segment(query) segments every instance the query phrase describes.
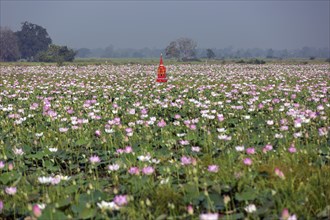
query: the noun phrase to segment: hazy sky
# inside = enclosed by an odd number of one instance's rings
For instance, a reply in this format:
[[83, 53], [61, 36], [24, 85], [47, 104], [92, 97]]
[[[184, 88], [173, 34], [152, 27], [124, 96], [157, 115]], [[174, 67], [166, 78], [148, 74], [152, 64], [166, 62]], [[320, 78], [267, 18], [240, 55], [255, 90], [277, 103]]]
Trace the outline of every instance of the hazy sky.
[[90, 48], [105, 47], [112, 45], [116, 48], [165, 48], [171, 41], [181, 37], [189, 37], [196, 41], [199, 48], [222, 48], [230, 46], [237, 48], [260, 48], [289, 49], [300, 48], [304, 46], [323, 47], [329, 47], [330, 31], [330, 0], [316, 0], [292, 1], [280, 0], [274, 1], [268, 0], [251, 1], [253, 0], [235, 1], [214, 0], [210, 1], [171, 1], [167, 0], [131, 1], [91, 1], [39, 0], [34, 1], [24, 0], [0, 0], [0, 22], [1, 26], [7, 26], [15, 31], [19, 30], [23, 21], [28, 21], [42, 26], [46, 28], [54, 43], [75, 48], [85, 47]]

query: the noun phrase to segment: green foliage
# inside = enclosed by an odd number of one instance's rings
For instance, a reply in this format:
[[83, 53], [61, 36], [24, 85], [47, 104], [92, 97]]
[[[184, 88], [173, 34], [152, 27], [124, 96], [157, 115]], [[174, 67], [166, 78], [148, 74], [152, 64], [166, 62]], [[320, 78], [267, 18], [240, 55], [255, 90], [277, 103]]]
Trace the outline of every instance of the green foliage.
[[263, 60], [255, 59], [251, 59], [247, 61], [245, 61], [242, 59], [238, 61], [235, 62], [241, 64], [247, 63], [245, 64], [264, 64], [267, 63]]
[[66, 46], [60, 46], [52, 44], [53, 45], [50, 45], [47, 51], [43, 51], [37, 54], [36, 59], [37, 61], [44, 62], [55, 62], [59, 64], [60, 65], [64, 62], [71, 62], [73, 61], [76, 54], [76, 53], [74, 50], [66, 48], [68, 47]]
[[170, 42], [170, 44], [166, 47], [165, 52], [167, 57], [171, 58], [184, 59], [188, 59], [195, 58], [196, 54], [196, 50], [197, 44], [196, 42], [189, 38], [180, 38], [175, 41]]
[[175, 58], [179, 59], [180, 55], [180, 52], [178, 48], [177, 43], [176, 41], [172, 41], [165, 49], [165, 53], [166, 57], [171, 58]]
[[[299, 219], [328, 218], [330, 209], [330, 157], [329, 120], [330, 109], [325, 99], [325, 95], [329, 88], [328, 65], [261, 65], [177, 65], [169, 65], [171, 80], [164, 84], [155, 84], [155, 80], [150, 71], [155, 69], [155, 65], [91, 65], [85, 66], [69, 65], [61, 67], [51, 66], [6, 66], [2, 68], [3, 80], [0, 86], [1, 91], [5, 91], [1, 97], [0, 126], [0, 200], [3, 204], [0, 216], [4, 219], [35, 219], [32, 206], [39, 204], [45, 206], [39, 219], [199, 219], [201, 214], [210, 213], [219, 214], [219, 219], [280, 219], [283, 210], [287, 209]], [[118, 195], [127, 195], [127, 202], [118, 208], [113, 202]], [[151, 166], [155, 171], [148, 175], [142, 170]], [[100, 162], [92, 163], [90, 158], [94, 155], [99, 156]], [[13, 194], [8, 193], [8, 187], [17, 187], [17, 192]], [[247, 166], [242, 162], [249, 156], [253, 163]], [[300, 127], [295, 125], [297, 116], [303, 120]], [[138, 168], [139, 174], [129, 173], [131, 167]], [[158, 125], [162, 118], [167, 123], [163, 128]], [[132, 136], [127, 134], [127, 128], [133, 128]], [[248, 153], [247, 148], [255, 148], [255, 153]], [[265, 151], [265, 146], [270, 144], [273, 149]], [[217, 170], [211, 170], [209, 165], [217, 165]], [[53, 45], [52, 49], [57, 52], [60, 46]], [[295, 146], [296, 152], [288, 151], [291, 146]], [[189, 163], [183, 161], [183, 157], [191, 159]], [[110, 169], [110, 165], [118, 165], [117, 169]], [[220, 136], [231, 136], [226, 141]], [[127, 151], [127, 146], [132, 146], [131, 151]], [[109, 205], [102, 207], [101, 201]], [[98, 129], [101, 135], [94, 135]], [[281, 170], [282, 176], [278, 174], [276, 170]], [[64, 133], [60, 128], [68, 128]], [[288, 129], [282, 129], [284, 123]]]
[[207, 58], [209, 59], [211, 59], [215, 58], [215, 54], [212, 49], [208, 49], [206, 50], [207, 54]]
[[18, 40], [16, 36], [13, 31], [8, 28], [1, 28], [0, 26], [0, 61], [16, 61], [19, 59], [20, 55], [19, 49], [18, 46]]
[[21, 53], [21, 57], [25, 59], [33, 60], [37, 53], [41, 51], [45, 51], [52, 42], [52, 40], [48, 34], [46, 29], [41, 26], [34, 24], [30, 23], [26, 21], [22, 23], [22, 27], [20, 31], [15, 32], [16, 35], [18, 39], [19, 45], [19, 49]]

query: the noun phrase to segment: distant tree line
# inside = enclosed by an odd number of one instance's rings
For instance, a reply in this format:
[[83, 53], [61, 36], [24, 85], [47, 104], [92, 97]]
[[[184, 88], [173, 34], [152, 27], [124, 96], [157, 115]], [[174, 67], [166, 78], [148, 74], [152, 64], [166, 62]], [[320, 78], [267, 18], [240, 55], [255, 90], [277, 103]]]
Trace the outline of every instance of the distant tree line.
[[74, 50], [67, 48], [67, 46], [60, 46], [52, 44], [52, 39], [48, 34], [46, 29], [41, 26], [25, 21], [22, 24], [21, 30], [14, 32], [6, 27], [0, 27], [0, 61], [13, 61], [22, 60], [31, 61], [52, 62], [56, 62], [60, 64], [65, 61], [73, 61], [76, 54]]
[[[319, 58], [326, 59], [330, 57], [329, 48], [321, 48], [305, 47], [298, 49], [291, 50], [285, 49], [281, 50], [271, 49], [262, 49], [258, 48], [246, 49], [236, 49], [233, 47], [228, 47], [219, 49], [215, 48], [199, 48], [195, 47], [194, 50], [194, 55], [189, 58], [198, 58], [221, 59], [242, 59], [265, 58], [283, 59], [294, 58], [299, 58], [314, 59]], [[113, 46], [109, 46], [105, 48], [98, 48], [94, 49], [84, 48], [77, 49], [77, 53], [76, 57], [85, 58], [96, 58], [100, 57], [105, 58], [155, 58], [159, 57], [159, 54], [162, 53], [167, 54], [167, 58], [182, 59], [184, 56], [178, 51], [177, 44], [172, 41], [165, 49], [153, 48], [148, 48], [146, 47], [141, 49], [125, 48], [127, 49], [120, 48], [116, 48]]]
[[111, 45], [105, 48], [90, 49], [88, 48], [80, 48], [75, 51], [65, 46], [54, 45], [51, 38], [48, 34], [46, 29], [41, 26], [26, 21], [22, 23], [21, 30], [14, 32], [6, 27], [0, 27], [0, 61], [12, 61], [23, 60], [30, 61], [53, 62], [61, 63], [67, 61], [73, 61], [75, 57], [86, 58], [152, 58], [159, 57], [159, 53], [164, 53], [167, 58], [172, 58], [183, 61], [197, 60], [201, 58], [216, 59], [242, 59], [269, 58], [279, 59], [296, 58], [306, 58], [311, 59], [321, 58], [330, 59], [330, 53], [329, 48], [322, 48], [304, 47], [300, 49], [293, 50], [283, 49], [283, 50], [252, 48], [254, 49], [234, 49], [234, 47], [228, 47], [220, 49], [214, 48], [197, 48], [197, 42], [192, 39], [184, 37], [172, 41], [163, 49], [148, 48], [136, 49], [129, 49], [115, 48]]

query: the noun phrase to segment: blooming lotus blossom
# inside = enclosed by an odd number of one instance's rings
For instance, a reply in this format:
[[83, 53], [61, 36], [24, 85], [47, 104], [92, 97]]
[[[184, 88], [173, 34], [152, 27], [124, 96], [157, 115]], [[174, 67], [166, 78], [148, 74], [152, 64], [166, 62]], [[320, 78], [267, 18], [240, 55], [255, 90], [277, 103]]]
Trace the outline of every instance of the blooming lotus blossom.
[[112, 165], [108, 165], [108, 169], [111, 171], [115, 171], [119, 170], [120, 167], [119, 164], [110, 164]]
[[297, 220], [297, 216], [295, 214], [291, 215], [290, 214], [288, 209], [286, 208], [284, 209], [283, 209], [280, 220]]
[[58, 175], [54, 176], [56, 177], [50, 177], [52, 176], [47, 177], [43, 176], [42, 177], [38, 177], [38, 181], [42, 184], [50, 184], [55, 185], [59, 184], [61, 180], [69, 180], [70, 178], [70, 177]]
[[95, 132], [95, 136], [98, 137], [102, 136], [101, 135], [101, 131], [100, 130], [96, 130]]
[[263, 153], [265, 153], [269, 151], [273, 150], [273, 146], [269, 144], [268, 144], [263, 148], [262, 152], [263, 150]]
[[39, 133], [35, 133], [36, 138], [37, 137], [39, 137], [43, 136], [43, 132]]
[[200, 220], [218, 220], [219, 218], [219, 214], [217, 213], [207, 213], [203, 214], [200, 214], [199, 219]]
[[252, 165], [252, 159], [250, 158], [245, 158], [243, 161], [244, 164], [249, 166]]
[[287, 150], [291, 153], [296, 153], [297, 151], [294, 145], [291, 145], [289, 149]]
[[61, 179], [59, 176], [55, 176], [54, 178], [53, 176], [51, 183], [52, 185], [56, 185], [60, 183]]
[[136, 113], [135, 109], [129, 109], [128, 113], [132, 115], [134, 115]]
[[23, 149], [19, 148], [14, 148], [13, 151], [15, 155], [20, 155], [20, 156], [24, 154], [24, 153]]
[[181, 164], [183, 165], [187, 165], [192, 164], [192, 158], [185, 156], [181, 157], [180, 161], [181, 159]]
[[161, 128], [166, 126], [166, 123], [162, 118], [161, 121], [158, 122], [157, 126], [160, 127], [161, 127]]
[[6, 194], [11, 195], [15, 195], [17, 191], [17, 188], [15, 187], [6, 187], [5, 190]]
[[267, 121], [267, 125], [274, 125], [274, 121], [272, 120], [267, 120], [266, 123]]
[[191, 149], [193, 152], [200, 152], [200, 147], [196, 146], [192, 146]]
[[137, 160], [143, 161], [147, 161], [148, 163], [151, 159], [151, 158], [150, 154], [146, 154], [148, 155], [143, 156], [145, 155], [141, 155], [137, 157], [139, 159]]
[[114, 203], [120, 207], [125, 205], [129, 203], [128, 202], [127, 195], [116, 195], [113, 201], [114, 201]]
[[218, 172], [219, 168], [219, 166], [217, 165], [209, 165], [208, 167], [208, 171], [211, 172], [215, 173]]
[[323, 128], [319, 128], [318, 131], [319, 136], [327, 136], [328, 134], [328, 129], [325, 127], [321, 127]]
[[140, 171], [138, 167], [130, 167], [128, 171], [129, 173], [135, 175], [139, 175]]
[[194, 214], [194, 210], [192, 205], [188, 205], [187, 207], [187, 211], [189, 215], [193, 215]]
[[244, 146], [237, 146], [235, 147], [236, 151], [240, 152], [244, 151]]
[[105, 210], [118, 210], [121, 208], [114, 202], [110, 202], [102, 201], [99, 203], [97, 203], [97, 205], [100, 209]]
[[225, 135], [220, 135], [217, 137], [221, 140], [223, 140], [227, 141], [231, 140], [231, 136]]
[[38, 181], [43, 184], [47, 184], [52, 183], [53, 178], [51, 177], [38, 177]]
[[152, 175], [150, 174], [154, 173], [154, 168], [149, 166], [146, 167], [145, 166], [142, 170], [142, 173], [146, 175]]
[[189, 145], [189, 141], [187, 140], [181, 140], [180, 143], [182, 145]]
[[275, 174], [282, 179], [285, 179], [285, 177], [283, 173], [279, 168], [275, 168]]
[[35, 204], [32, 209], [32, 211], [35, 217], [37, 217], [37, 218], [41, 216], [42, 215], [42, 211], [39, 206], [40, 205]]
[[69, 128], [59, 128], [59, 131], [63, 133], [67, 132]]
[[132, 153], [133, 151], [132, 147], [130, 146], [126, 146], [124, 150], [124, 152], [128, 154], [128, 153]]
[[8, 162], [8, 170], [10, 171], [14, 169], [14, 164], [10, 162], [9, 164]]
[[0, 161], [0, 169], [3, 169], [5, 167], [5, 163], [2, 161]]
[[133, 129], [131, 128], [126, 128], [125, 131], [126, 131], [126, 135], [129, 136], [133, 136]]
[[251, 147], [252, 148], [247, 148], [246, 151], [247, 154], [255, 154], [255, 148]]
[[56, 148], [50, 148], [52, 147], [48, 148], [49, 150], [49, 151], [53, 152], [57, 152], [59, 150]]
[[244, 208], [245, 211], [249, 213], [252, 213], [257, 211], [256, 206], [254, 204], [250, 204]]
[[89, 160], [91, 164], [95, 164], [100, 162], [102, 160], [98, 157], [100, 156], [94, 155], [90, 157]]

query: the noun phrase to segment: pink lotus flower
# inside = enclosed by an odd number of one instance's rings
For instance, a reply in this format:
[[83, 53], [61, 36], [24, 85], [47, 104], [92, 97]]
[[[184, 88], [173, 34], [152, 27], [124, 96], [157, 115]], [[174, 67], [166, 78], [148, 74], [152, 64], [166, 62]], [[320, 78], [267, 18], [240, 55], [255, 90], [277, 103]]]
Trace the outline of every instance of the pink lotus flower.
[[1, 215], [4, 205], [2, 200], [0, 200], [0, 213]]
[[319, 136], [327, 136], [328, 135], [328, 131], [326, 127], [322, 127], [318, 129]]
[[183, 145], [189, 145], [189, 141], [185, 140], [180, 140], [180, 144]]
[[285, 179], [285, 177], [283, 173], [279, 168], [275, 168], [275, 174], [282, 179]]
[[150, 174], [154, 173], [154, 168], [150, 166], [146, 166], [148, 167], [144, 167], [142, 170], [142, 173], [146, 175], [152, 175]]
[[215, 173], [218, 172], [219, 168], [219, 166], [217, 165], [209, 165], [208, 167], [208, 171], [211, 172]]
[[67, 132], [68, 130], [68, 128], [59, 128], [59, 131], [63, 133]]
[[5, 167], [5, 163], [2, 161], [0, 161], [0, 169], [3, 169]]
[[128, 171], [129, 173], [135, 175], [139, 175], [140, 171], [138, 167], [130, 167], [130, 169]]
[[173, 117], [176, 119], [180, 119], [182, 117], [178, 114], [177, 114]]
[[268, 144], [263, 148], [263, 153], [265, 153], [269, 151], [273, 150], [273, 149], [272, 145]]
[[10, 162], [9, 164], [8, 162], [8, 170], [10, 171], [14, 169], [14, 164]]
[[219, 216], [218, 213], [206, 213], [204, 214], [200, 214], [199, 219], [202, 220], [218, 220]]
[[161, 128], [166, 126], [166, 123], [162, 118], [161, 121], [159, 121], [157, 125], [159, 126], [157, 127], [161, 127]]
[[123, 206], [127, 204], [128, 203], [127, 196], [128, 195], [119, 195], [115, 196], [115, 197], [113, 201], [117, 204], [115, 205], [122, 206]]
[[112, 165], [108, 165], [108, 169], [111, 171], [115, 171], [119, 170], [120, 167], [119, 164], [110, 164]]
[[42, 215], [42, 211], [39, 206], [40, 205], [35, 204], [32, 209], [34, 216], [38, 218], [39, 217]]
[[188, 205], [187, 207], [187, 211], [189, 215], [193, 215], [194, 214], [194, 210], [192, 205]]
[[101, 160], [99, 157], [100, 156], [94, 155], [90, 157], [89, 160], [91, 164], [99, 163]]
[[95, 132], [95, 136], [98, 137], [102, 136], [101, 135], [101, 131], [100, 130], [96, 130]]
[[247, 148], [246, 151], [247, 154], [255, 154], [255, 148]]
[[283, 209], [280, 220], [297, 220], [297, 216], [295, 214], [291, 215], [290, 214], [287, 208], [286, 208], [284, 209]]
[[181, 159], [181, 164], [184, 165], [188, 165], [192, 163], [192, 159], [190, 157], [182, 156]]
[[289, 149], [287, 150], [291, 153], [296, 153], [297, 150], [296, 149], [294, 145], [291, 145]]
[[126, 146], [124, 150], [125, 153], [132, 153], [133, 151], [132, 147], [130, 146]]
[[146, 115], [148, 112], [148, 110], [146, 109], [142, 109], [141, 112], [142, 115]]
[[17, 188], [15, 187], [7, 187], [6, 186], [5, 191], [8, 195], [12, 195], [16, 194], [17, 190]]
[[191, 124], [190, 127], [191, 130], [196, 130], [197, 128], [195, 124]]
[[250, 158], [245, 158], [243, 161], [244, 164], [249, 166], [252, 165], [252, 159]]
[[68, 109], [67, 112], [69, 114], [73, 114], [74, 112], [74, 110], [72, 109]]
[[224, 116], [222, 114], [218, 114], [217, 117], [220, 122], [224, 121]]

